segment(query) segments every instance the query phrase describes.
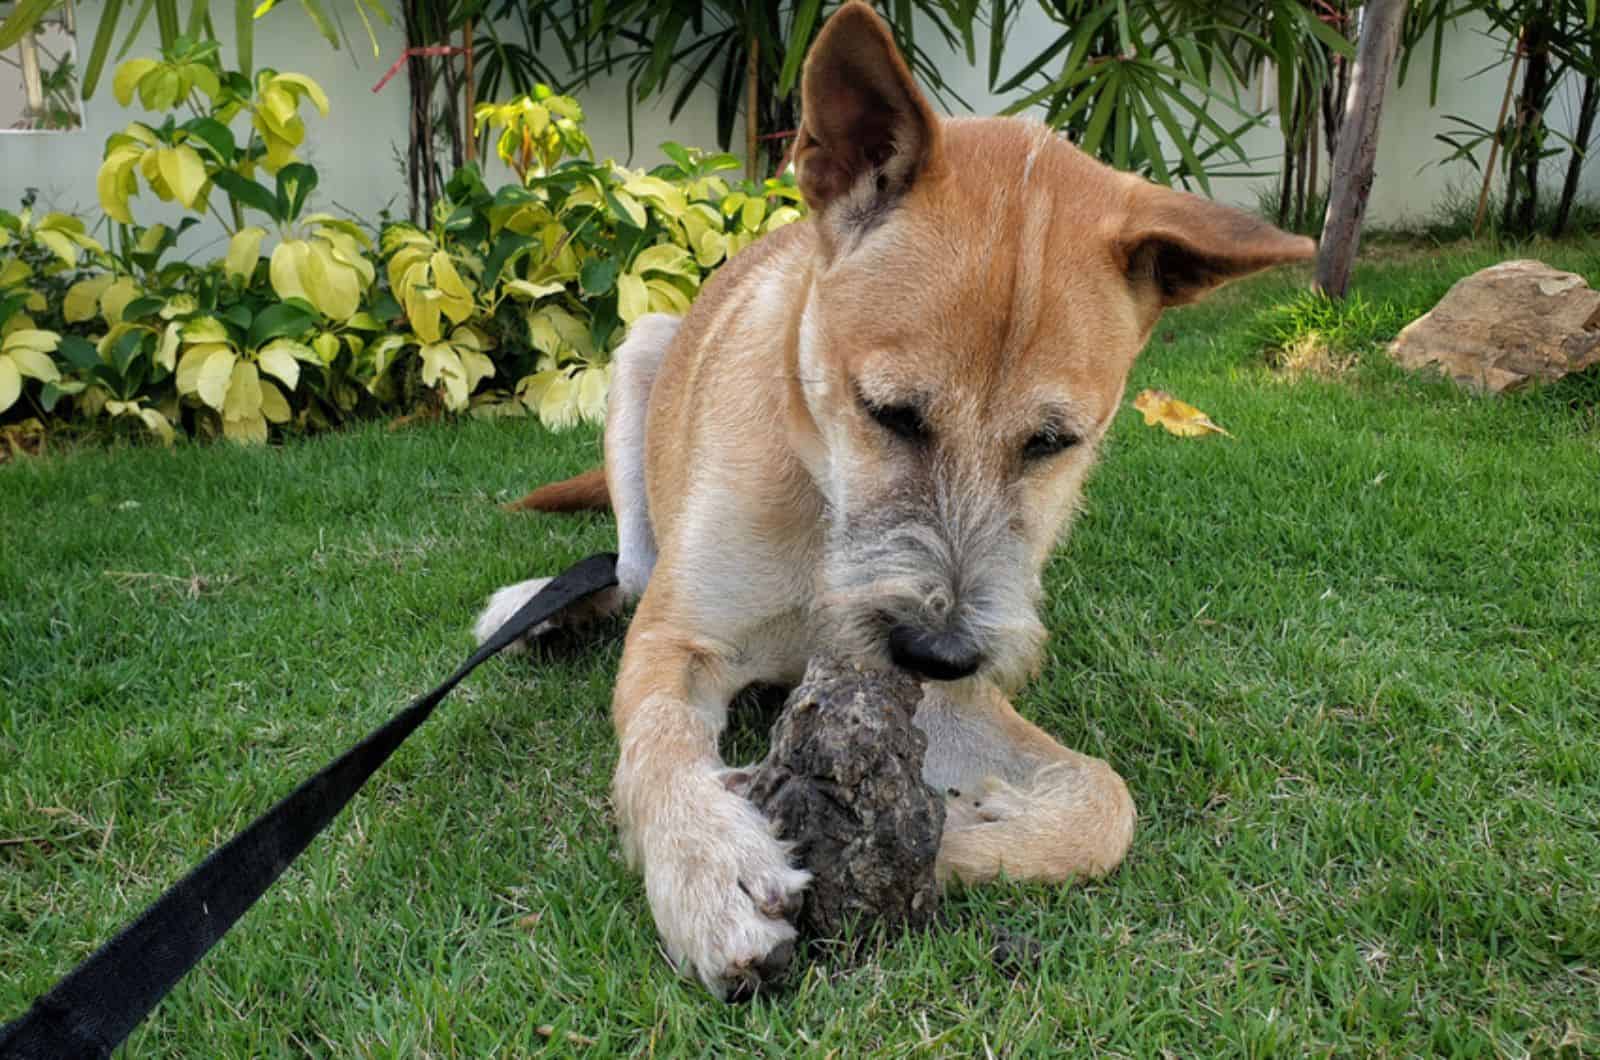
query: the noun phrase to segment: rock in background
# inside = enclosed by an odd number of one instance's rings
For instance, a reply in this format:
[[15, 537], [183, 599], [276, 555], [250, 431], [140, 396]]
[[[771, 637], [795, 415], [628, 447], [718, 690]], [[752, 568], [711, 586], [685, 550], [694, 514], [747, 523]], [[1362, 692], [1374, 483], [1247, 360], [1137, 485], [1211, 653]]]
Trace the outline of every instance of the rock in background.
[[848, 663], [814, 659], [773, 729], [770, 753], [751, 778], [746, 794], [774, 822], [783, 838], [795, 844], [797, 861], [814, 874], [797, 921], [802, 935], [837, 939], [852, 919], [860, 930], [875, 922], [893, 927], [929, 925], [937, 912], [938, 891], [934, 867], [944, 821], [944, 801], [926, 786], [921, 773], [928, 740], [911, 722], [922, 694], [918, 683], [904, 673], [863, 671]]
[[1551, 381], [1600, 363], [1600, 292], [1590, 289], [1582, 277], [1532, 260], [1516, 260], [1489, 267], [1457, 282], [1433, 310], [1409, 324], [1389, 348], [1390, 356], [1410, 371], [1433, 365], [1464, 386], [1497, 394], [1532, 381]]

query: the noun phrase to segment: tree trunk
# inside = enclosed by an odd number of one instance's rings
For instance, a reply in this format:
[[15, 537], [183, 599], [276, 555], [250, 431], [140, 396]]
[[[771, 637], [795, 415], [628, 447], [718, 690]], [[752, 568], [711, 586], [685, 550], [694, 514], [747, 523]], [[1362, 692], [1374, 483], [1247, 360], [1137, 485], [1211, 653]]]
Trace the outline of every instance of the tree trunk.
[[1536, 219], [1541, 148], [1544, 140], [1544, 111], [1549, 93], [1550, 54], [1549, 49], [1550, 25], [1544, 17], [1538, 17], [1529, 24], [1528, 40], [1529, 50], [1519, 105], [1518, 126], [1516, 144], [1521, 159], [1508, 160], [1522, 165], [1522, 194], [1514, 220], [1520, 234], [1532, 235], [1536, 224]]
[[1596, 117], [1600, 107], [1600, 94], [1597, 90], [1597, 77], [1589, 76], [1584, 79], [1584, 88], [1579, 110], [1579, 118], [1556, 216], [1551, 233], [1552, 237], [1560, 237], [1564, 232], [1569, 221], [1583, 165], [1587, 157]]
[[1372, 0], [1365, 7], [1357, 55], [1330, 175], [1330, 195], [1317, 261], [1315, 287], [1333, 297], [1345, 297], [1359, 242], [1360, 231], [1372, 187], [1383, 99], [1397, 49], [1406, 6], [1405, 0]]

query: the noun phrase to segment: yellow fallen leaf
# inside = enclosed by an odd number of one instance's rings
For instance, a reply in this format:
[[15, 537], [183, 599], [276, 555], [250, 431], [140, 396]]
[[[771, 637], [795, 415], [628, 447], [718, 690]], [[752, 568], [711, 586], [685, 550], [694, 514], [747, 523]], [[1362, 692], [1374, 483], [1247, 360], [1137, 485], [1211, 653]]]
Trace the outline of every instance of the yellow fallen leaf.
[[1204, 413], [1195, 407], [1175, 398], [1163, 391], [1146, 389], [1140, 392], [1133, 402], [1134, 408], [1143, 413], [1146, 426], [1160, 425], [1170, 433], [1182, 437], [1194, 437], [1215, 433], [1231, 437], [1230, 433], [1216, 424]]

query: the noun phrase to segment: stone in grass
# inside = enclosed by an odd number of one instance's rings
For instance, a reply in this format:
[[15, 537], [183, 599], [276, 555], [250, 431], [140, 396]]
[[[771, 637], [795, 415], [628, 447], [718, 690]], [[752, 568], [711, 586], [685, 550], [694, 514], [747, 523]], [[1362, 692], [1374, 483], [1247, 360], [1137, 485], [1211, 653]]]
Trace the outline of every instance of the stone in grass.
[[1590, 289], [1583, 277], [1531, 260], [1514, 260], [1492, 266], [1459, 280], [1433, 309], [1407, 326], [1389, 347], [1390, 356], [1406, 369], [1437, 368], [1463, 386], [1491, 393], [1515, 389], [1533, 381], [1549, 382], [1600, 364], [1600, 292]]
[[802, 936], [837, 940], [852, 923], [858, 933], [877, 923], [890, 927], [924, 927], [934, 922], [939, 894], [934, 868], [945, 816], [944, 800], [929, 789], [921, 776], [928, 739], [911, 723], [922, 694], [918, 682], [899, 671], [865, 671], [845, 662], [825, 658], [813, 660], [773, 728], [770, 752], [749, 779], [748, 797], [772, 819], [782, 838], [794, 844], [798, 862], [814, 874], [796, 922]]

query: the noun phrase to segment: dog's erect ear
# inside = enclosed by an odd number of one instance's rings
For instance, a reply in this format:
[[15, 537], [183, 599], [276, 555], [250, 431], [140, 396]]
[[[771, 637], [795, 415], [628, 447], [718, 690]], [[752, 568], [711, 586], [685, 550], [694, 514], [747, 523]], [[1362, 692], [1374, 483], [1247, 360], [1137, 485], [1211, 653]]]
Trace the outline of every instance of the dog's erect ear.
[[1194, 195], [1144, 183], [1134, 193], [1132, 209], [1118, 244], [1132, 282], [1153, 291], [1163, 307], [1196, 301], [1217, 286], [1270, 266], [1307, 259], [1316, 252], [1313, 239], [1289, 234], [1250, 214]]
[[884, 22], [864, 3], [852, 2], [839, 9], [826, 23], [806, 59], [802, 81], [802, 124], [795, 153], [799, 185], [811, 207], [836, 229], [863, 231], [880, 221], [927, 167], [936, 154], [939, 134], [937, 117], [916, 85]]

